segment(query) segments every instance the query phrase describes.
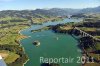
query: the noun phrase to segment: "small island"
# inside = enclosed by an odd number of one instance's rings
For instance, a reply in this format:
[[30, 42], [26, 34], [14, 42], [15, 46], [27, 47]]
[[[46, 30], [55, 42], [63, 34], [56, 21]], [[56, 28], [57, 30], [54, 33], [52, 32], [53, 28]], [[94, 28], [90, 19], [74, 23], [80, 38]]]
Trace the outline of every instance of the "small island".
[[35, 41], [32, 43], [36, 46], [39, 46], [40, 44], [40, 42], [39, 41]]

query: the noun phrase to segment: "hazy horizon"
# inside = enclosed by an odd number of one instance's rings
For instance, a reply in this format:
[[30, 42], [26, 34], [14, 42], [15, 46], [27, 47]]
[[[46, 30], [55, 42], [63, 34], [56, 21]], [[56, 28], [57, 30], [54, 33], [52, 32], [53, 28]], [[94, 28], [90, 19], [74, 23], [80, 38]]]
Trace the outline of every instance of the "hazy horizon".
[[0, 0], [0, 4], [1, 8], [0, 6], [0, 11], [5, 10], [31, 10], [40, 9], [44, 9], [59, 8], [64, 8], [79, 9], [88, 8], [92, 8], [100, 6], [100, 0], [85, 0], [87, 1], [83, 0]]

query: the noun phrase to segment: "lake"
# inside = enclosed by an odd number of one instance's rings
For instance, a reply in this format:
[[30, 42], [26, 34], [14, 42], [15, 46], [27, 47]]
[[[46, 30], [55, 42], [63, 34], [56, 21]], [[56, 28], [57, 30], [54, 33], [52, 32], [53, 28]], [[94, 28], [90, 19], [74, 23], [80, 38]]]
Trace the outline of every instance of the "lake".
[[[63, 23], [74, 22], [79, 22], [82, 20], [80, 19], [64, 19], [63, 21], [51, 22], [43, 23], [43, 25], [33, 25], [29, 28], [26, 29], [20, 32], [24, 35], [31, 36], [28, 38], [24, 38], [26, 39], [21, 40], [22, 46], [24, 47], [25, 51], [28, 56], [30, 60], [24, 65], [27, 66], [43, 66], [41, 65], [42, 63], [40, 61], [40, 57], [49, 58], [58, 58], [56, 59], [62, 58], [62, 57], [67, 59], [68, 58], [69, 60], [69, 57], [74, 58], [71, 64], [69, 61], [68, 63], [63, 63], [61, 62], [57, 63], [61, 66], [81, 66], [81, 64], [76, 62], [79, 60], [78, 59], [77, 57], [79, 56], [81, 57], [80, 49], [77, 47], [78, 43], [78, 41], [74, 39], [71, 35], [67, 34], [63, 34], [55, 33], [51, 30], [42, 31], [40, 32], [32, 33], [31, 30], [34, 30], [39, 29], [46, 26], [50, 25], [65, 24]], [[36, 39], [37, 40], [41, 43], [40, 46], [36, 47], [37, 46], [33, 45], [33, 43]]]

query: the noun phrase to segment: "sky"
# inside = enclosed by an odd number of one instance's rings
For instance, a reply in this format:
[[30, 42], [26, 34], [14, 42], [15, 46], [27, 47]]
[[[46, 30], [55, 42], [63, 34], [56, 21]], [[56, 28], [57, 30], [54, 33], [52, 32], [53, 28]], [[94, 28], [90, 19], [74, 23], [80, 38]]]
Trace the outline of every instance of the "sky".
[[43, 9], [46, 8], [44, 9], [49, 8], [69, 8], [80, 9], [84, 8], [95, 7], [100, 6], [100, 0], [0, 0], [0, 10], [24, 10], [29, 9], [30, 10], [37, 9], [38, 8]]

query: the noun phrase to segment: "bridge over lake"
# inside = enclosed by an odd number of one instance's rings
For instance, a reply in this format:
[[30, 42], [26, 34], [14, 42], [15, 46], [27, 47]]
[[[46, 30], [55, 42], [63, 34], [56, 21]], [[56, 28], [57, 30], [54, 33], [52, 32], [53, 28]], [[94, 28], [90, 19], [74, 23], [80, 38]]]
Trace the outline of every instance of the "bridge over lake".
[[77, 30], [80, 32], [81, 37], [90, 37], [97, 41], [100, 41], [100, 39], [97, 38], [89, 34], [84, 31], [83, 31], [77, 27], [74, 27], [73, 30], [74, 33], [76, 29]]

